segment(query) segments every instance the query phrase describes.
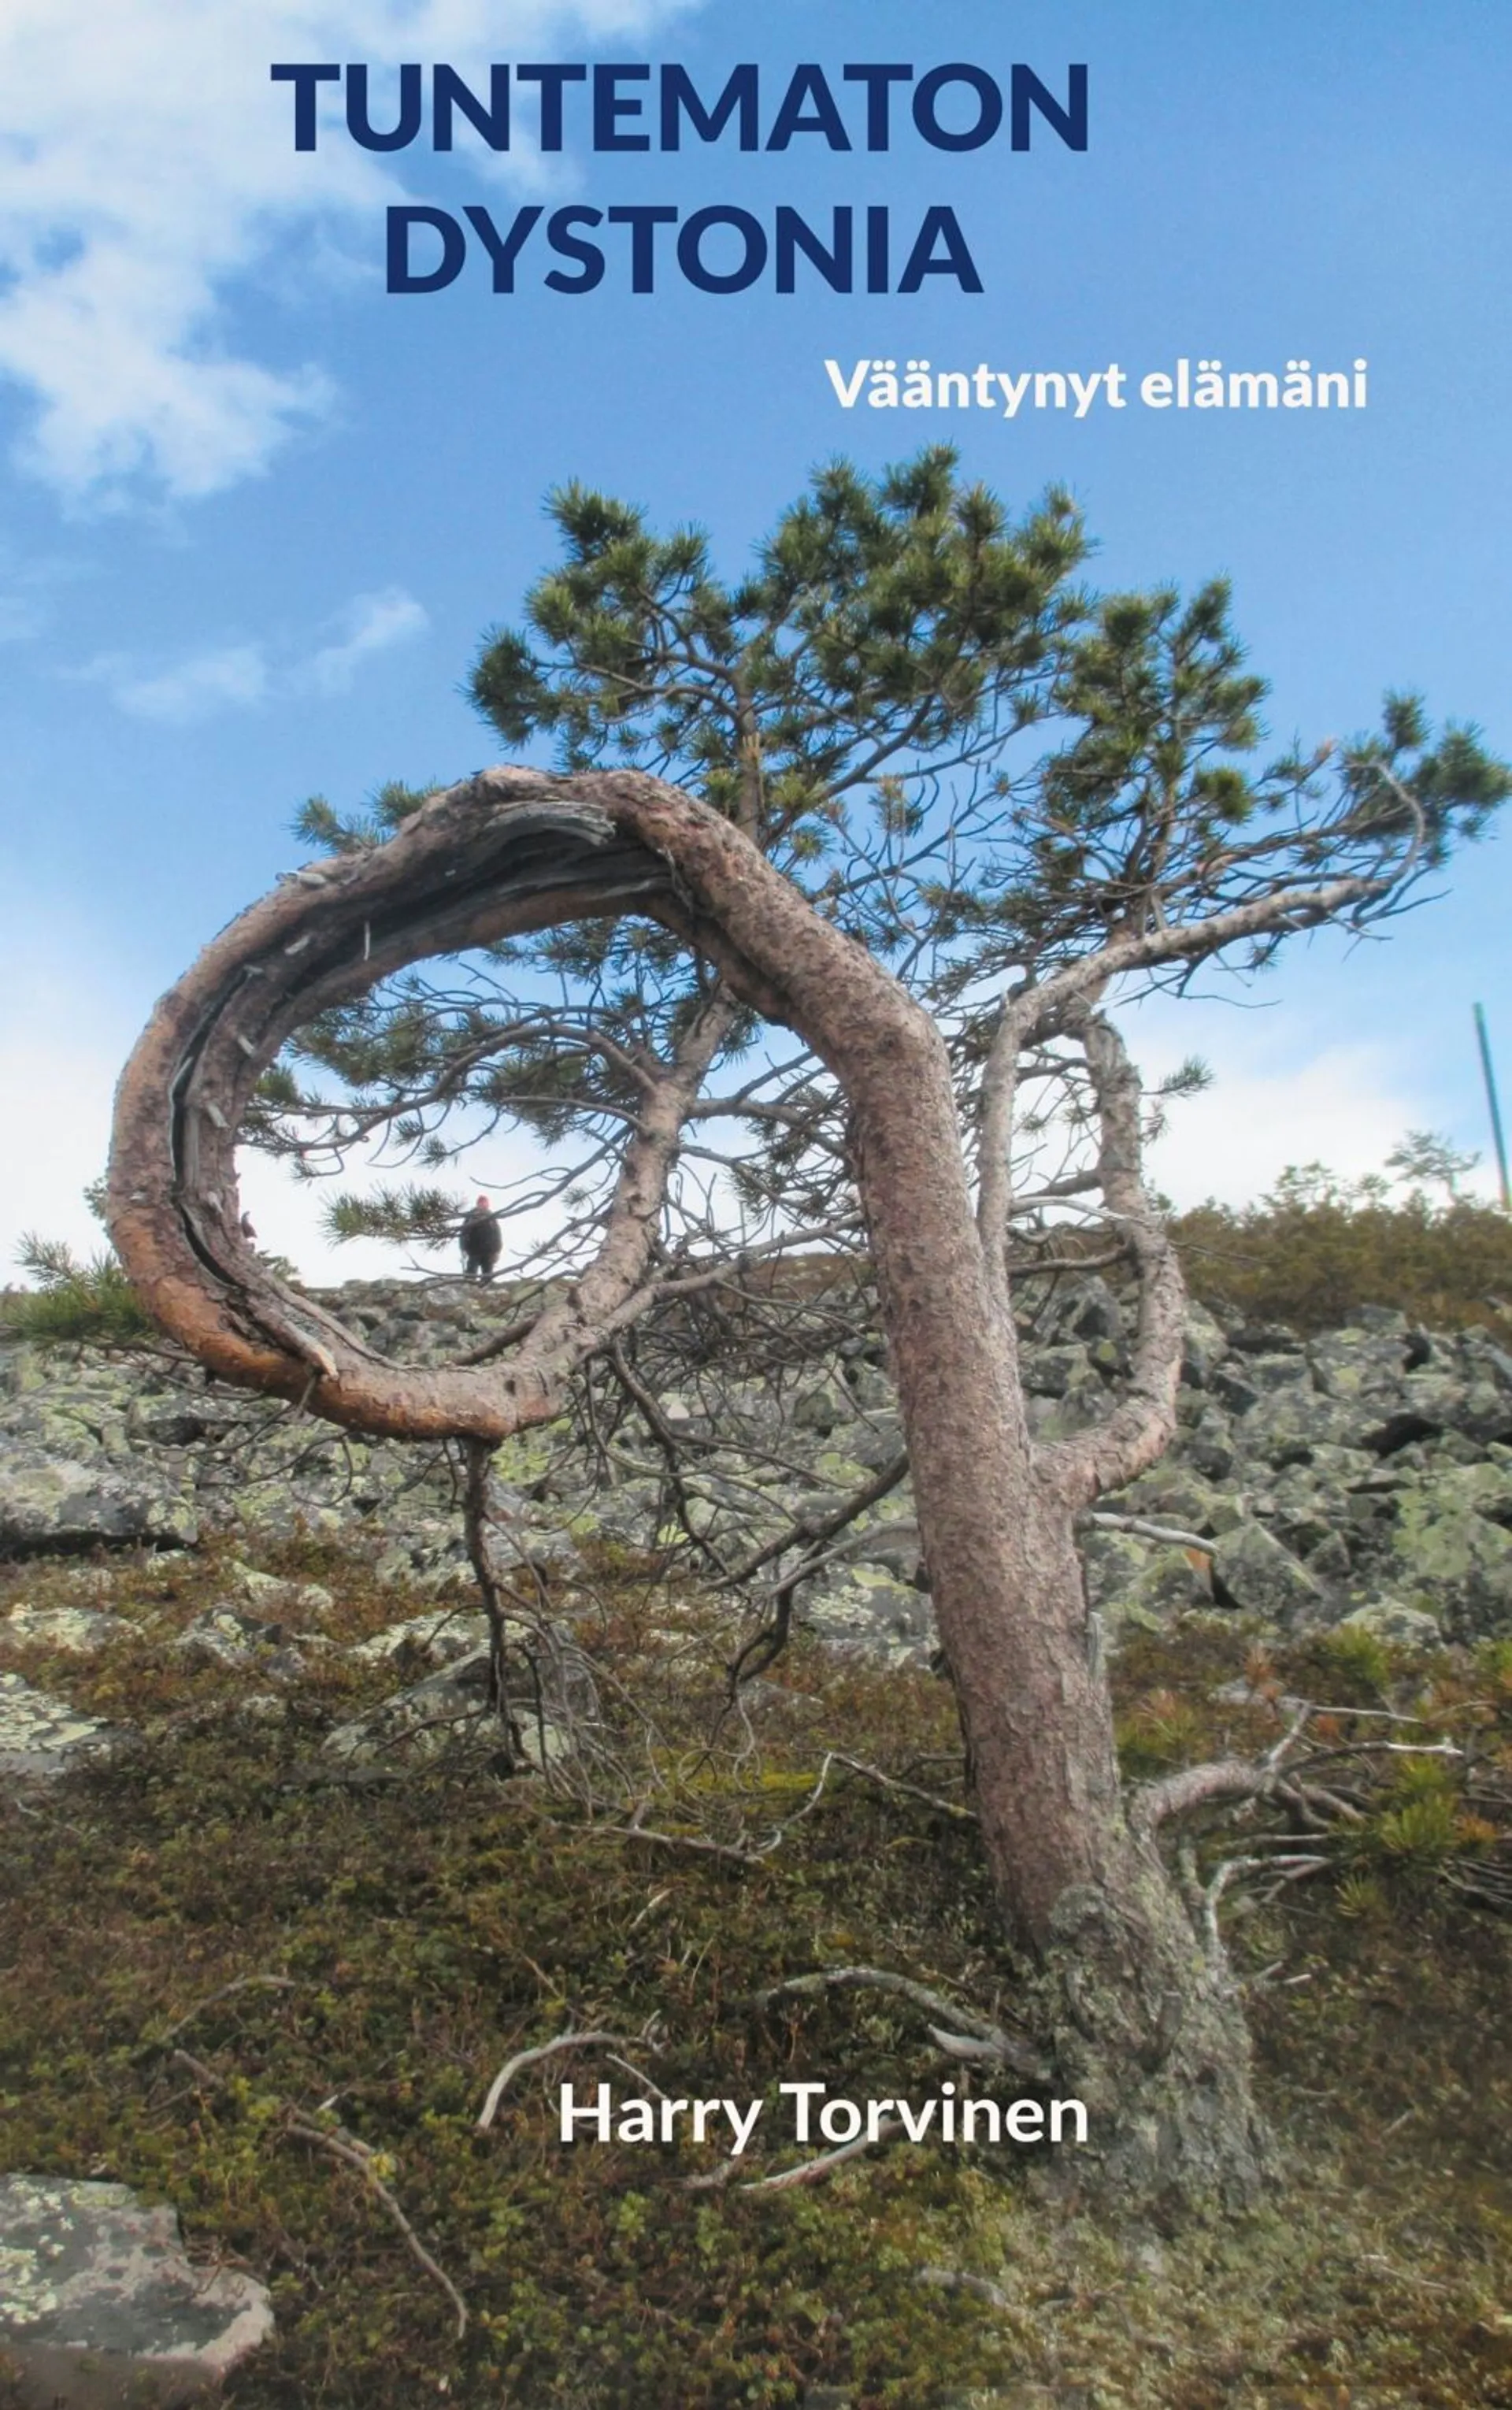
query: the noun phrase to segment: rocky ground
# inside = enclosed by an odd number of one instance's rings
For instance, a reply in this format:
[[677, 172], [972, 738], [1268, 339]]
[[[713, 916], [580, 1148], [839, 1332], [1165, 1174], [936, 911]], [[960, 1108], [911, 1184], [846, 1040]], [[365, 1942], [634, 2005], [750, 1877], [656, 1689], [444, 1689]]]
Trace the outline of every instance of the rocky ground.
[[[1177, 1437], [1164, 1462], [1090, 1517], [1084, 1533], [1089, 1598], [1115, 1645], [1120, 1628], [1199, 1604], [1259, 1616], [1287, 1633], [1355, 1621], [1418, 1643], [1467, 1642], [1512, 1632], [1512, 1358], [1484, 1328], [1435, 1335], [1387, 1308], [1361, 1307], [1344, 1328], [1313, 1339], [1193, 1308], [1188, 1321]], [[360, 1546], [383, 1579], [447, 1592], [469, 1581], [458, 1511], [458, 1464], [444, 1451], [363, 1441], [217, 1386], [169, 1360], [33, 1348], [0, 1344], [0, 1560], [131, 1546], [190, 1546], [208, 1530], [240, 1532], [251, 1546], [300, 1530]], [[527, 1435], [500, 1451], [498, 1470], [522, 1558], [565, 1569], [586, 1537], [692, 1549], [705, 1566], [732, 1561], [799, 1517], [820, 1520], [895, 1457], [903, 1439], [880, 1351], [852, 1342], [826, 1362], [744, 1382], [706, 1366], [656, 1401], [666, 1431], [696, 1443], [677, 1481], [644, 1428], [590, 1453], [563, 1423]], [[932, 1643], [926, 1583], [906, 1480], [840, 1533], [800, 1594], [800, 1622], [891, 1660], [924, 1658]], [[1047, 1437], [1077, 1429], [1107, 1410], [1127, 1368], [1125, 1306], [1096, 1276], [1061, 1292], [1024, 1348], [1034, 1428]], [[327, 1299], [386, 1353], [440, 1361], [478, 1343], [507, 1309], [492, 1295], [447, 1283], [356, 1285]]]
[[[459, 2175], [482, 2073], [604, 1984], [628, 1990], [601, 2018], [630, 2025], [681, 1995], [690, 2060], [746, 2040], [717, 2007], [732, 1951], [749, 1953], [751, 1986], [784, 1933], [825, 1953], [906, 1958], [971, 1986], [987, 1964], [959, 1808], [938, 1799], [952, 1731], [906, 1479], [815, 1547], [810, 1534], [897, 1459], [902, 1432], [880, 1350], [850, 1338], [806, 1361], [744, 1378], [697, 1359], [611, 1430], [559, 1424], [502, 1449], [496, 1469], [524, 1597], [556, 1619], [618, 1615], [613, 1646], [670, 1734], [691, 1679], [714, 1705], [730, 1641], [720, 1569], [787, 1532], [764, 1595], [800, 1562], [797, 1674], [749, 1700], [766, 1758], [732, 1743], [716, 1780], [691, 1727], [654, 1775], [762, 1827], [789, 1788], [807, 1798], [820, 1739], [883, 1764], [895, 1730], [901, 1788], [862, 1791], [809, 1821], [746, 1918], [698, 1859], [605, 1871], [598, 1827], [558, 1793], [560, 1829], [513, 1783], [472, 1794], [443, 1921], [430, 1914], [442, 1845], [403, 1801], [411, 1775], [448, 1783], [458, 1733], [484, 1732], [485, 1633], [463, 1546], [457, 1465], [444, 1451], [366, 1443], [213, 1384], [169, 1357], [0, 1345], [0, 1797], [56, 1892], [19, 1894], [16, 2003], [51, 1983], [88, 2008], [88, 2050], [54, 2044], [62, 2005], [12, 2008], [39, 2139], [0, 2201], [0, 2343], [23, 2344], [50, 2403], [84, 2342], [170, 2386], [221, 2371], [269, 2330], [269, 2295], [249, 2274], [209, 2295], [179, 2254], [171, 2213], [148, 2209], [116, 2179], [152, 2166], [203, 2235], [234, 2225], [259, 2272], [276, 2266], [288, 2202], [270, 2194], [263, 2144], [303, 2134], [296, 2103], [348, 2081], [358, 2127], [391, 2118], [457, 2266], [502, 2288], [497, 2350], [538, 2385], [579, 2350], [574, 2271], [601, 2193], [545, 2181], [528, 2127], [509, 2184], [529, 2188], [543, 2235], [560, 2223], [560, 2308], [523, 2310], [509, 2234], [492, 2240], [496, 2174]], [[1137, 1771], [1158, 1771], [1175, 1749], [1269, 1746], [1307, 1657], [1338, 1687], [1352, 1662], [1401, 1664], [1403, 1688], [1367, 1692], [1459, 1739], [1486, 1710], [1466, 1671], [1512, 1633], [1512, 1358], [1484, 1328], [1446, 1337], [1369, 1306], [1321, 1337], [1190, 1314], [1177, 1440], [1162, 1464], [1087, 1519], [1085, 1567]], [[1347, 2059], [1376, 2010], [1370, 1971], [1394, 1935], [1405, 1832], [1435, 1883], [1438, 1816], [1456, 1868], [1484, 1848], [1460, 1798], [1401, 1791], [1373, 1809], [1348, 1934], [1361, 1970], [1318, 1997], [1316, 2050]], [[1496, 2400], [1505, 2334], [1483, 2309], [1502, 2189], [1418, 2210], [1440, 2301], [1418, 2345], [1439, 2390], [1359, 2392], [1362, 2402]], [[1096, 1276], [1061, 1289], [1024, 1340], [1036, 1430], [1052, 1437], [1105, 1412], [1127, 1372], [1126, 1303]], [[436, 1359], [476, 1346], [511, 1310], [503, 1298], [444, 1283], [357, 1285], [327, 1299], [390, 1354]], [[1381, 2127], [1340, 2152], [1405, 2152], [1425, 2117], [1419, 2181], [1476, 2142], [1485, 2073], [1466, 2056], [1451, 2118], [1441, 2068], [1406, 2083], [1406, 2043], [1372, 2041]], [[1453, 2054], [1480, 2020], [1501, 1958], [1434, 1950], [1401, 1972], [1425, 2003], [1416, 2029]], [[289, 2335], [247, 2361], [248, 2401], [302, 2400], [322, 2349], [320, 2258], [282, 2277]], [[1184, 2406], [1228, 2401], [1222, 2309], [1189, 2348], [1181, 2324], [1193, 2276], [1185, 2258], [1169, 2280]], [[487, 1836], [509, 1879], [507, 1962], [531, 1970], [518, 2026], [467, 1967], [498, 1958], [505, 1916], [461, 1859]], [[1324, 1927], [1266, 1925], [1248, 1927], [1258, 1985], [1317, 1980]], [[1357, 2233], [1339, 2192], [1311, 2199], [1319, 2248], [1374, 2285], [1375, 2199]], [[896, 2181], [898, 2235], [958, 2230], [960, 2198], [917, 2171]], [[1072, 2337], [1023, 2359], [1072, 2387], [952, 2399], [1174, 2402], [1175, 2391], [1077, 2392]], [[669, 2263], [627, 2225], [625, 2301], [603, 2313], [627, 2354], [640, 2288]], [[415, 2271], [401, 2248], [383, 2314], [423, 2363], [435, 2340], [400, 2307]], [[186, 2061], [197, 2122], [188, 2130], [171, 2042], [195, 1995], [211, 2012]], [[342, 2273], [349, 2351], [363, 2349], [365, 2261], [354, 2247]], [[681, 2351], [707, 2324], [691, 2226], [676, 2259], [690, 2272]], [[1335, 2404], [1357, 2397], [1322, 2379], [1233, 2400]], [[94, 1765], [99, 1798], [41, 1810], [58, 1774]], [[1357, 2364], [1385, 2367], [1387, 2327], [1359, 2307]], [[1301, 2260], [1276, 2280], [1289, 2303], [1321, 2302], [1320, 2277]], [[1279, 2367], [1306, 2366], [1312, 2329], [1299, 2326], [1267, 2344]], [[596, 1916], [651, 1952], [600, 1963]], [[441, 2021], [412, 2065], [403, 2037], [422, 1999]], [[884, 2054], [911, 2047], [870, 2022], [843, 2047]], [[244, 1900], [224, 1883], [222, 1830], [249, 1871]], [[1276, 2052], [1291, 2050], [1310, 1994], [1288, 1995]], [[870, 2223], [823, 2228], [870, 2266]], [[783, 2349], [807, 2352], [798, 2272]], [[919, 2352], [980, 2347], [922, 2322]], [[733, 2195], [720, 2249], [748, 2249]], [[620, 1565], [658, 1586], [609, 1598]], [[1274, 1646], [1276, 1678], [1251, 1678], [1255, 1647]], [[685, 1941], [662, 1933], [672, 1877]], [[847, 1869], [865, 1862], [878, 1898], [863, 1903]], [[237, 2093], [245, 2061], [276, 2091]], [[93, 1919], [112, 1935], [109, 1968], [97, 1965]], [[780, 2247], [806, 2256], [794, 2208]], [[815, 2368], [844, 2357], [815, 2330]], [[938, 2250], [907, 2239], [899, 2268]], [[938, 1866], [923, 1891], [910, 1851]]]

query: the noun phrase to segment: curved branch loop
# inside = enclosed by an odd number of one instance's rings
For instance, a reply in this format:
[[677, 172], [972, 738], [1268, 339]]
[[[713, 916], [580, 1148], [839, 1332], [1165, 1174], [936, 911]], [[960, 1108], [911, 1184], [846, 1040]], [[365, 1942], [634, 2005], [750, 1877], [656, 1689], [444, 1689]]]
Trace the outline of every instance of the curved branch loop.
[[727, 992], [814, 1043], [861, 1108], [879, 1082], [862, 1056], [879, 1044], [883, 1064], [938, 1049], [930, 1023], [889, 975], [822, 920], [737, 830], [685, 792], [636, 773], [557, 777], [523, 768], [487, 771], [429, 800], [384, 847], [308, 864], [228, 925], [160, 1003], [122, 1076], [117, 1097], [109, 1193], [109, 1230], [125, 1270], [155, 1318], [222, 1376], [295, 1400], [333, 1421], [378, 1434], [501, 1439], [559, 1412], [570, 1374], [647, 1304], [660, 1215], [683, 1125], [728, 1026], [732, 1005], [717, 989], [665, 1075], [649, 1084], [625, 1151], [597, 1258], [501, 1360], [439, 1367], [391, 1364], [322, 1307], [288, 1289], [240, 1237], [234, 1146], [258, 1078], [296, 1030], [417, 961], [584, 918], [640, 912], [661, 922], [717, 966]]

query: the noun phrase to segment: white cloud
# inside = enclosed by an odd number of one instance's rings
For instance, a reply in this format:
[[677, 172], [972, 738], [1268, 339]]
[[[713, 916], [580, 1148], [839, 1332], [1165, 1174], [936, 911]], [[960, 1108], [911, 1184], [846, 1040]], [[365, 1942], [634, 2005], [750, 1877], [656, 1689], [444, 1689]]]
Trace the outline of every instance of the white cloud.
[[103, 656], [87, 673], [107, 684], [119, 706], [130, 716], [169, 725], [185, 726], [211, 717], [223, 709], [254, 705], [268, 694], [269, 676], [262, 648], [255, 645], [230, 646], [201, 653], [154, 675], [136, 676], [121, 656]]
[[357, 668], [371, 656], [423, 633], [429, 623], [423, 606], [400, 588], [393, 587], [356, 597], [341, 617], [344, 632], [338, 640], [316, 650], [309, 665], [309, 681], [320, 693], [332, 694], [348, 691]]
[[114, 651], [97, 656], [73, 675], [106, 687], [117, 705], [131, 717], [173, 726], [194, 725], [228, 709], [249, 708], [280, 697], [311, 692], [330, 696], [348, 691], [361, 665], [376, 655], [422, 635], [430, 624], [424, 607], [402, 588], [397, 586], [356, 597], [327, 624], [334, 640], [310, 650], [291, 643], [244, 642], [209, 647], [155, 669], [146, 670], [130, 656]]
[[300, 155], [292, 147], [292, 88], [269, 82], [272, 62], [449, 60], [463, 72], [527, 45], [539, 56], [602, 34], [663, 22], [689, 0], [3, 0], [0, 24], [0, 376], [22, 386], [36, 406], [20, 446], [23, 464], [71, 499], [122, 493], [143, 482], [175, 499], [197, 499], [260, 472], [288, 435], [329, 408], [333, 385], [319, 363], [287, 363], [240, 355], [229, 288], [270, 263], [316, 251], [336, 225], [370, 252], [376, 212], [399, 190], [392, 164], [342, 139]]
[[[1345, 1181], [1384, 1171], [1388, 1154], [1410, 1128], [1446, 1128], [1447, 1111], [1423, 1062], [1397, 1036], [1376, 1042], [1318, 1043], [1320, 1024], [1294, 1003], [1259, 1014], [1156, 1000], [1119, 1018], [1148, 1090], [1193, 1053], [1206, 1059], [1215, 1074], [1211, 1088], [1194, 1097], [1171, 1101], [1166, 1131], [1150, 1151], [1151, 1182], [1183, 1209], [1208, 1199], [1241, 1207], [1266, 1193], [1287, 1166], [1320, 1162]], [[1484, 1163], [1466, 1184], [1472, 1193], [1490, 1195], [1494, 1186]], [[1477, 1132], [1449, 1131], [1457, 1143], [1474, 1150], [1482, 1144]]]

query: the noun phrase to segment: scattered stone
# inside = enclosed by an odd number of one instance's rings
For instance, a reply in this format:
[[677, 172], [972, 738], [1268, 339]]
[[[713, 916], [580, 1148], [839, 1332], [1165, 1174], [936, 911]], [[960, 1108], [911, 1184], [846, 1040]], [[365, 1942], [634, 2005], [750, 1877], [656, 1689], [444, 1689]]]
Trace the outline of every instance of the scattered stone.
[[1187, 1308], [1185, 1328], [1181, 1376], [1185, 1385], [1199, 1389], [1207, 1387], [1213, 1372], [1228, 1350], [1228, 1340], [1217, 1321], [1199, 1304], [1190, 1300]]
[[1102, 1277], [1096, 1274], [1069, 1287], [1059, 1302], [1054, 1324], [1056, 1334], [1069, 1335], [1085, 1341], [1110, 1340], [1122, 1341], [1126, 1334], [1125, 1316], [1117, 1298]]
[[933, 1615], [927, 1595], [881, 1570], [856, 1564], [844, 1573], [828, 1575], [821, 1585], [803, 1593], [802, 1620], [818, 1637], [836, 1647], [854, 1649], [894, 1664], [926, 1664], [934, 1643]]
[[173, 1644], [176, 1649], [186, 1656], [238, 1670], [261, 1658], [265, 1660], [285, 1643], [285, 1627], [229, 1606], [216, 1606], [196, 1619]]
[[403, 1662], [408, 1657], [439, 1668], [488, 1648], [487, 1619], [481, 1613], [442, 1609], [390, 1624], [366, 1641], [354, 1646], [349, 1654], [358, 1661], [372, 1662], [388, 1659]]
[[1084, 1378], [1090, 1362], [1087, 1349], [1082, 1344], [1065, 1344], [1040, 1348], [1025, 1354], [1024, 1360], [1025, 1386], [1029, 1394], [1063, 1399], [1075, 1383]]
[[92, 1756], [106, 1752], [124, 1737], [123, 1733], [97, 1719], [82, 1714], [13, 1673], [0, 1673], [0, 1776], [43, 1780], [63, 1774]]
[[87, 1655], [95, 1653], [111, 1640], [130, 1632], [133, 1628], [126, 1619], [108, 1612], [80, 1607], [38, 1608], [22, 1604], [14, 1606], [0, 1623], [0, 1646], [40, 1646], [70, 1654]]
[[1291, 1630], [1318, 1626], [1330, 1621], [1328, 1594], [1313, 1574], [1295, 1556], [1258, 1524], [1246, 1524], [1224, 1535], [1216, 1542], [1213, 1565], [1214, 1595], [1223, 1604]]
[[1419, 1649], [1438, 1648], [1443, 1645], [1443, 1634], [1434, 1618], [1418, 1609], [1392, 1600], [1377, 1600], [1348, 1614], [1342, 1620], [1339, 1630], [1360, 1630], [1392, 1646]]
[[129, 2401], [185, 2402], [220, 2381], [273, 2333], [274, 2322], [268, 2290], [247, 2273], [195, 2266], [185, 2258], [177, 2213], [169, 2206], [146, 2207], [125, 2185], [16, 2175], [0, 2179], [0, 2368], [12, 2358], [34, 2402], [106, 2404]]
[[334, 1596], [325, 1585], [279, 1577], [235, 1561], [227, 1569], [233, 1592], [261, 1609], [267, 1619], [299, 1624], [323, 1623], [334, 1608]]
[[[480, 1753], [502, 1757], [506, 1753], [503, 1730], [488, 1707], [489, 1651], [486, 1648], [466, 1655], [327, 1735], [323, 1752], [352, 1765], [380, 1765], [400, 1772], [471, 1743]], [[565, 1753], [566, 1738], [553, 1722], [523, 1712], [521, 1721], [524, 1749], [531, 1763], [554, 1762]]]
[[193, 1544], [198, 1536], [198, 1520], [191, 1502], [182, 1491], [135, 1461], [111, 1462], [103, 1454], [87, 1461], [50, 1456], [7, 1445], [0, 1465], [0, 1556], [74, 1551], [99, 1546]]
[[792, 1421], [794, 1428], [825, 1436], [852, 1418], [855, 1407], [843, 1383], [827, 1379], [805, 1390], [797, 1398], [792, 1409]]
[[[1430, 1616], [1447, 1639], [1467, 1641], [1512, 1630], [1512, 1353], [1485, 1329], [1432, 1335], [1389, 1309], [1361, 1309], [1342, 1327], [1304, 1342], [1291, 1329], [1192, 1305], [1186, 1314], [1176, 1438], [1163, 1463], [1107, 1507], [1208, 1538], [1219, 1548], [1216, 1597], [1285, 1627], [1327, 1623], [1380, 1599]], [[415, 1649], [414, 1674], [483, 1645], [455, 1489], [445, 1454], [322, 1431], [252, 1399], [166, 1374], [159, 1366], [0, 1342], [0, 1555], [191, 1543], [198, 1522], [246, 1533], [214, 1609], [184, 1637], [218, 1663], [284, 1680], [326, 1623], [334, 1604], [324, 1586], [258, 1572], [254, 1547], [278, 1535], [327, 1534], [364, 1554], [379, 1579], [457, 1608], [454, 1638], [431, 1646], [412, 1617], [363, 1646], [375, 1656]], [[689, 1482], [690, 1519], [717, 1548], [741, 1553], [778, 1535], [795, 1514], [818, 1522], [898, 1453], [903, 1437], [884, 1350], [856, 1337], [824, 1360], [769, 1381], [705, 1368], [660, 1401], [669, 1423], [703, 1440]], [[687, 1548], [656, 1448], [623, 1439], [605, 1474], [564, 1418], [502, 1445], [494, 1463], [522, 1588], [570, 1617], [587, 1540], [649, 1552]], [[1129, 1301], [1098, 1277], [1069, 1275], [1021, 1338], [1032, 1433], [1047, 1444], [1102, 1419], [1126, 1378]], [[846, 1567], [828, 1567], [807, 1603], [814, 1629], [894, 1662], [932, 1642], [905, 1482], [850, 1533]], [[455, 1284], [356, 1283], [324, 1299], [382, 1346], [428, 1363], [469, 1351], [508, 1314], [505, 1299]], [[1088, 1595], [1108, 1624], [1170, 1616], [1207, 1599], [1207, 1561], [1109, 1535], [1087, 1547]], [[85, 1648], [112, 1636], [109, 1569], [80, 1562], [73, 1622], [51, 1575], [44, 1622], [0, 1619], [0, 1649], [18, 1641]], [[740, 1457], [742, 1433], [773, 1454], [765, 1470]]]
[[1239, 1368], [1228, 1362], [1219, 1363], [1212, 1374], [1210, 1386], [1218, 1402], [1231, 1415], [1243, 1415], [1258, 1403], [1260, 1391]]

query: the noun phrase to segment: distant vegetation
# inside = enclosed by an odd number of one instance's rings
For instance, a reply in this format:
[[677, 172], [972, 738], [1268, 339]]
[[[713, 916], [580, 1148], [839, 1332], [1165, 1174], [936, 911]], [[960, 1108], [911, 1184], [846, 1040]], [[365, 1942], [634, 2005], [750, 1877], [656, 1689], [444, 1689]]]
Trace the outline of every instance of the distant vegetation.
[[1317, 1163], [1285, 1170], [1272, 1192], [1242, 1210], [1211, 1202], [1170, 1220], [1190, 1290], [1205, 1304], [1313, 1332], [1335, 1325], [1355, 1308], [1368, 1303], [1395, 1307], [1430, 1328], [1455, 1328], [1479, 1323], [1512, 1328], [1512, 1219], [1496, 1205], [1459, 1195], [1457, 1182], [1471, 1163], [1423, 1133], [1411, 1133], [1388, 1161], [1395, 1177], [1412, 1182], [1405, 1197], [1393, 1200], [1388, 1181], [1378, 1174], [1346, 1183]]
[[[1189, 1289], [1210, 1310], [1241, 1312], [1254, 1321], [1277, 1321], [1307, 1333], [1333, 1327], [1361, 1304], [1393, 1306], [1426, 1327], [1450, 1330], [1479, 1323], [1512, 1333], [1512, 1219], [1497, 1204], [1460, 1194], [1459, 1183], [1476, 1162], [1429, 1132], [1411, 1132], [1392, 1153], [1386, 1171], [1347, 1182], [1318, 1162], [1287, 1168], [1259, 1201], [1239, 1209], [1211, 1201], [1170, 1218]], [[82, 1263], [66, 1246], [31, 1237], [17, 1259], [35, 1285], [0, 1293], [0, 1337], [124, 1347], [149, 1341], [154, 1328], [118, 1266], [107, 1252]], [[837, 1258], [806, 1254], [769, 1270], [763, 1278], [788, 1292], [827, 1286]], [[747, 1282], [758, 1290], [764, 1285], [762, 1268], [753, 1267]], [[1061, 1241], [1054, 1252], [1075, 1257], [1076, 1242]], [[295, 1270], [280, 1259], [277, 1269], [292, 1280]]]

